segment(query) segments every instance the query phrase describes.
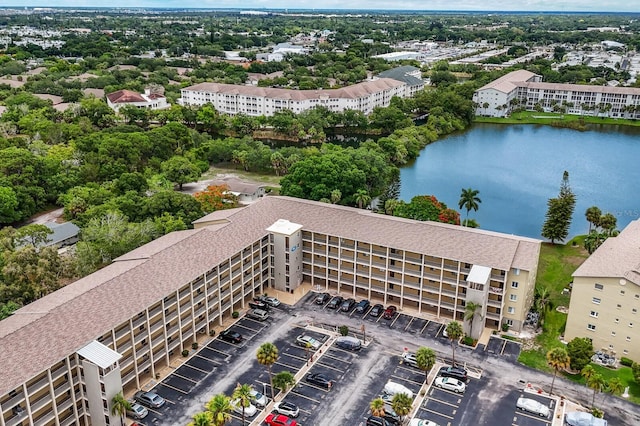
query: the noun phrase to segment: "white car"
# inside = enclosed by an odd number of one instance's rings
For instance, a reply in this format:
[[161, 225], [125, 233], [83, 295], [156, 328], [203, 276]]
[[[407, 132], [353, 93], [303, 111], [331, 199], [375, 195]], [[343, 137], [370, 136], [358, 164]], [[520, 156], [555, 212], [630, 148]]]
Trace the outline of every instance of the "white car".
[[548, 406], [537, 401], [538, 400], [528, 398], [520, 397], [517, 402], [517, 408], [521, 410], [536, 414], [542, 417], [548, 418], [550, 414], [550, 410]]
[[294, 404], [286, 401], [282, 401], [275, 404], [273, 408], [273, 412], [280, 414], [286, 415], [286, 416], [294, 418], [298, 417], [299, 413], [299, 408]]
[[311, 336], [305, 335], [299, 335], [296, 339], [297, 344], [303, 347], [307, 347], [307, 345], [310, 345], [310, 348], [314, 350], [314, 351], [319, 349], [322, 345], [323, 344]]
[[135, 402], [130, 402], [131, 408], [128, 410], [126, 410], [127, 416], [128, 416], [134, 419], [141, 419], [145, 418], [148, 414], [148, 409], [143, 406]]
[[280, 305], [281, 303], [278, 299], [274, 297], [264, 296], [260, 298], [260, 300], [269, 305], [273, 307], [276, 307]]
[[[249, 406], [245, 407], [244, 408], [244, 413], [245, 417], [250, 417], [254, 416], [257, 412], [257, 408], [252, 404], [250, 402]], [[243, 408], [240, 402], [240, 400], [234, 400], [230, 402], [233, 407], [233, 411], [238, 414], [241, 415], [243, 414]]]
[[252, 389], [251, 392], [251, 402], [255, 405], [260, 408], [264, 408], [268, 403], [268, 399], [265, 395], [260, 392], [255, 390], [256, 389]]
[[434, 383], [435, 386], [452, 391], [458, 393], [464, 393], [466, 389], [466, 384], [459, 380], [454, 378], [438, 376], [435, 380]]
[[404, 352], [402, 355], [403, 360], [403, 364], [407, 364], [413, 367], [417, 368], [418, 366], [416, 358], [415, 353], [409, 352]]
[[434, 422], [429, 420], [413, 419], [410, 422], [409, 426], [437, 426], [439, 425]]

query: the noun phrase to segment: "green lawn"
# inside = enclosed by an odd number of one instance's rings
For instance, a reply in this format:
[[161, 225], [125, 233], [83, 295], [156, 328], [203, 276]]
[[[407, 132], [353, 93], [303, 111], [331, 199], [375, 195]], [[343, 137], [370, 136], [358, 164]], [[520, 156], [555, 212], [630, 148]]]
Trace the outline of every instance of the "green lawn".
[[511, 116], [505, 118], [476, 116], [473, 122], [484, 123], [515, 124], [538, 124], [549, 125], [555, 122], [578, 122], [581, 120], [587, 124], [596, 124], [640, 126], [640, 120], [631, 120], [615, 118], [603, 118], [597, 117], [555, 113], [550, 113], [531, 111], [524, 111], [511, 114]]
[[[618, 369], [612, 369], [591, 363], [595, 370], [604, 377], [605, 381], [607, 381], [615, 377], [619, 377], [623, 384], [623, 386], [629, 386], [629, 396], [628, 400], [636, 404], [640, 404], [640, 385], [635, 381], [630, 367], [622, 367]], [[580, 374], [564, 374], [565, 378], [584, 385], [586, 381]], [[598, 402], [598, 396], [596, 396], [596, 407]]]

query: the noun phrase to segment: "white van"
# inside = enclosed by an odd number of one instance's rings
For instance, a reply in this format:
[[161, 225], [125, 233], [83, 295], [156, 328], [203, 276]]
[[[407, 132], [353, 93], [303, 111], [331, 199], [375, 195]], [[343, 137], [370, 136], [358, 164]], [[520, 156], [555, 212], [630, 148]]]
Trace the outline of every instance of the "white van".
[[414, 399], [414, 393], [405, 386], [395, 382], [389, 380], [384, 388], [384, 393], [385, 393], [391, 396], [400, 393], [406, 394], [409, 398]]

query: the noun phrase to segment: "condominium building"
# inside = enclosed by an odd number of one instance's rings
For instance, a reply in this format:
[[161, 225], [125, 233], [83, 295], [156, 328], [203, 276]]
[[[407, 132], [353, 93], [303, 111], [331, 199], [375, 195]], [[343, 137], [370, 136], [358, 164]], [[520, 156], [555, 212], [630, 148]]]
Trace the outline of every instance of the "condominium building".
[[591, 339], [595, 350], [603, 350], [618, 357], [624, 356], [640, 363], [640, 278], [640, 220], [634, 220], [618, 236], [609, 238], [574, 272], [569, 312], [565, 332], [565, 340], [569, 341], [576, 337], [587, 337]]
[[292, 292], [304, 281], [322, 290], [393, 304], [403, 310], [447, 320], [463, 320], [466, 302], [472, 301], [480, 305], [473, 328], [476, 337], [484, 326], [495, 329], [506, 323], [519, 331], [532, 301], [540, 247], [538, 240], [445, 224], [416, 221], [377, 214], [370, 211], [286, 197], [263, 197], [246, 207], [214, 212], [194, 222], [195, 229], [173, 232], [117, 258], [112, 264], [24, 307], [0, 324], [0, 426], [32, 425], [114, 425], [120, 420], [111, 413], [112, 397], [119, 392], [138, 389], [203, 334], [208, 334], [234, 311], [244, 309], [248, 300], [273, 288]]
[[187, 106], [201, 106], [207, 104], [213, 105], [217, 111], [233, 115], [241, 113], [252, 116], [270, 116], [279, 111], [287, 109], [297, 114], [316, 107], [322, 106], [334, 112], [341, 112], [348, 109], [360, 111], [366, 114], [371, 113], [374, 108], [389, 106], [391, 99], [395, 96], [403, 98], [411, 96], [415, 91], [415, 87], [404, 82], [389, 78], [380, 78], [337, 89], [299, 90], [213, 83], [202, 83], [187, 87], [181, 90], [181, 97], [177, 103]]
[[542, 82], [542, 77], [526, 70], [519, 70], [507, 74], [476, 90], [473, 96], [473, 101], [476, 105], [476, 115], [499, 117], [508, 116], [515, 108], [522, 108], [533, 111], [538, 110], [548, 112], [560, 112], [572, 114], [633, 119], [640, 119], [640, 88], [550, 83]]

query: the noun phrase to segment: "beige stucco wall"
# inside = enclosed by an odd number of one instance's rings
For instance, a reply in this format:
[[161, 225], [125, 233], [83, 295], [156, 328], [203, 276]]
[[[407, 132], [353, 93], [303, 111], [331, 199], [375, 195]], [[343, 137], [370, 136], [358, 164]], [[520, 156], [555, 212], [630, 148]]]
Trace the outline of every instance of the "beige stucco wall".
[[[565, 340], [569, 341], [576, 337], [587, 337], [592, 339], [594, 350], [605, 350], [619, 357], [624, 356], [640, 362], [640, 295], [640, 287], [626, 280], [622, 280], [618, 277], [612, 278], [574, 277], [569, 313], [565, 333]], [[603, 285], [602, 290], [595, 288], [596, 283]], [[589, 325], [596, 328], [589, 330]]]

